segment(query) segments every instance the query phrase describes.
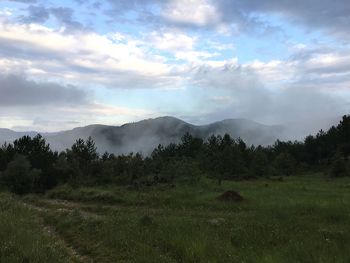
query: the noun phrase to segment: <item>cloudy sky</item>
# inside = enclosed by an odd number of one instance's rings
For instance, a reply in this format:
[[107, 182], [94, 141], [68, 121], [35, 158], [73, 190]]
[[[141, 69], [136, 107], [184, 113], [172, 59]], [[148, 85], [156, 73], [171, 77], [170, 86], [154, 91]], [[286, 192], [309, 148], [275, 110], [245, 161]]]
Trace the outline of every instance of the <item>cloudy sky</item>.
[[127, 122], [166, 115], [171, 115], [196, 124], [201, 124], [228, 118], [245, 118], [268, 124], [282, 123], [305, 119], [317, 119], [350, 113], [350, 7], [349, 0], [199, 0], [54, 0], [0, 0], [0, 127], [18, 130], [55, 131], [96, 123], [117, 125]]

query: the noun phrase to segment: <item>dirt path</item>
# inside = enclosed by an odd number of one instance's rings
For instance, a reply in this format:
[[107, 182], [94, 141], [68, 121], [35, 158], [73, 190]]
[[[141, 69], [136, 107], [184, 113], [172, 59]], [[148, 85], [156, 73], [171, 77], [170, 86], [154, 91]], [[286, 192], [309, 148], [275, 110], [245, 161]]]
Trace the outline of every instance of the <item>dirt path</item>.
[[[77, 209], [84, 218], [89, 219], [102, 220], [106, 217], [106, 213], [113, 211], [118, 211], [128, 209], [128, 211], [143, 211], [147, 214], [159, 215], [161, 216], [167, 214], [169, 209], [173, 212], [177, 212], [179, 215], [183, 214], [188, 215], [189, 211], [185, 211], [181, 208], [172, 208], [150, 207], [134, 205], [108, 204], [95, 203], [79, 202], [67, 200], [59, 199], [40, 199], [40, 203], [34, 203], [38, 206], [43, 209], [47, 209], [48, 211], [67, 212], [71, 212]], [[202, 211], [198, 208], [194, 208], [191, 216], [196, 217], [202, 218], [207, 218], [207, 213]], [[216, 217], [225, 217], [226, 212], [216, 211]]]
[[40, 214], [43, 213], [48, 212], [51, 210], [46, 208], [45, 208], [26, 203], [22, 202], [24, 206], [32, 210], [34, 210], [39, 213], [38, 214], [38, 223], [41, 227], [44, 233], [48, 236], [58, 244], [64, 247], [68, 253], [68, 255], [72, 258], [72, 262], [94, 263], [93, 259], [85, 255], [83, 255], [74, 247], [65, 240], [52, 226], [46, 225], [43, 218]]
[[25, 205], [34, 209], [41, 212], [45, 211], [47, 212], [51, 211], [62, 212], [71, 212], [75, 210], [78, 210], [79, 212], [84, 218], [89, 219], [101, 219], [104, 217], [103, 216], [96, 213], [90, 211], [86, 211], [83, 207], [83, 204], [66, 201], [56, 200], [45, 199], [40, 201], [42, 202], [40, 203], [36, 203], [34, 204], [30, 202], [24, 202]]

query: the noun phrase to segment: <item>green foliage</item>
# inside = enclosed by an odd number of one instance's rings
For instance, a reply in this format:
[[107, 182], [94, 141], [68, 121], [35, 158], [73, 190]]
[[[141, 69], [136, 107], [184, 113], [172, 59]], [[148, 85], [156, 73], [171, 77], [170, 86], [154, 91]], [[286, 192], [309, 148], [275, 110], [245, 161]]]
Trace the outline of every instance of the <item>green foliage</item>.
[[196, 138], [191, 135], [192, 134], [187, 133], [182, 137], [181, 142], [178, 146], [177, 149], [180, 155], [186, 157], [192, 157], [192, 158], [196, 156], [201, 152], [203, 145], [203, 140], [200, 138]]
[[[0, 153], [0, 168], [4, 170], [7, 169], [4, 176], [11, 174], [15, 178], [21, 178], [23, 185], [27, 185], [31, 183], [25, 181], [29, 181], [29, 179], [24, 179], [25, 177], [19, 174], [30, 171], [30, 176], [27, 175], [30, 179], [34, 185], [28, 189], [21, 190], [17, 189], [16, 192], [27, 192], [29, 191], [42, 192], [55, 186], [56, 184], [56, 178], [53, 176], [54, 172], [53, 165], [57, 157], [57, 153], [52, 152], [49, 146], [41, 135], [38, 135], [32, 138], [28, 136], [23, 137], [14, 141], [13, 144], [6, 144], [2, 146]], [[27, 161], [21, 166], [20, 161], [15, 160], [19, 155], [25, 157]], [[13, 189], [14, 184], [20, 185], [20, 183], [14, 183], [14, 179], [10, 179], [11, 184], [10, 188]], [[19, 172], [16, 173], [14, 168], [8, 166], [11, 165], [19, 166]], [[15, 164], [11, 163], [15, 161]]]
[[203, 174], [199, 167], [198, 163], [195, 162], [189, 158], [185, 158], [178, 159], [174, 159], [166, 165], [164, 166], [162, 171], [160, 173], [161, 179], [164, 179], [161, 181], [170, 182], [176, 182], [180, 183], [193, 184], [191, 185], [198, 183]]
[[79, 139], [74, 143], [69, 152], [72, 155], [71, 158], [75, 158], [79, 160], [79, 161], [83, 163], [86, 162], [91, 162], [97, 160], [99, 156], [97, 152], [97, 149], [94, 142], [90, 136], [86, 141], [82, 139]]
[[65, 177], [69, 177], [69, 181], [72, 185], [77, 186], [82, 184], [89, 185], [95, 184], [95, 178], [99, 171], [99, 154], [97, 153], [97, 149], [94, 142], [90, 136], [86, 141], [82, 139], [78, 139], [72, 146], [70, 150], [69, 148], [64, 154], [60, 156], [61, 160], [58, 160], [62, 163], [67, 162], [69, 167], [70, 168], [65, 170]]
[[38, 182], [40, 181], [41, 171], [35, 168], [33, 170], [30, 163], [25, 156], [20, 155], [16, 155], [13, 161], [9, 163], [3, 175], [3, 179], [5, 183], [10, 189], [12, 191], [17, 194], [23, 194], [33, 192], [40, 192], [41, 189], [38, 188]]
[[274, 163], [275, 167], [280, 174], [283, 175], [289, 176], [295, 173], [296, 166], [296, 162], [295, 160], [289, 153], [283, 152], [284, 153], [280, 153], [275, 159]]
[[218, 136], [211, 136], [205, 145], [206, 146], [204, 156], [202, 160], [204, 167], [217, 179], [220, 185], [223, 179], [234, 179], [241, 176], [247, 172], [247, 150], [246, 146], [243, 141], [239, 139], [237, 140], [232, 139], [228, 134], [225, 134], [224, 137]]
[[348, 176], [350, 175], [349, 170], [348, 164], [347, 163], [339, 152], [337, 152], [337, 154], [332, 158], [330, 170], [330, 176], [333, 177], [337, 178], [338, 177], [343, 177]]
[[269, 165], [269, 161], [267, 155], [261, 150], [257, 150], [253, 155], [250, 166], [251, 167], [251, 171], [254, 176], [267, 176], [269, 172], [268, 173]]
[[57, 183], [64, 183], [68, 181], [72, 181], [74, 176], [74, 167], [75, 167], [79, 166], [75, 163], [73, 164], [69, 162], [68, 161], [66, 152], [61, 152], [58, 157], [53, 166], [57, 181], [59, 182]]

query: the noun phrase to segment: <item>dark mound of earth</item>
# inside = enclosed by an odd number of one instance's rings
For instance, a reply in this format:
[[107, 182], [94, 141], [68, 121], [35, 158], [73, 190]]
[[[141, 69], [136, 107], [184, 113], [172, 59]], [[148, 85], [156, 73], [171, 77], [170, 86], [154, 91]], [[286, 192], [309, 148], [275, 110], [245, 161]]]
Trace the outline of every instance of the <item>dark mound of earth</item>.
[[244, 200], [244, 198], [238, 193], [234, 191], [226, 191], [226, 192], [219, 196], [218, 199], [222, 201], [229, 201], [240, 202]]

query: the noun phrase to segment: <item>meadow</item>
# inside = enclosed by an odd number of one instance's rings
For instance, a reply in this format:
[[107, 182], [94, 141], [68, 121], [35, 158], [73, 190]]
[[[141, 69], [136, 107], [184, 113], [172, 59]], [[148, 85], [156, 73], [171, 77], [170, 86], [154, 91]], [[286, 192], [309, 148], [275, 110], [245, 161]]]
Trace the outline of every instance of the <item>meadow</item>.
[[[264, 178], [247, 181], [224, 181], [219, 186], [216, 181], [204, 178], [194, 185], [178, 185], [161, 184], [135, 188], [131, 186], [83, 187], [73, 188], [67, 185], [61, 185], [41, 195], [31, 194], [20, 197], [5, 192], [0, 194], [0, 262], [194, 262], [350, 262], [350, 182], [350, 178], [331, 179], [321, 174], [284, 177], [280, 180]], [[236, 191], [244, 198], [239, 202], [217, 199], [227, 190]]]

